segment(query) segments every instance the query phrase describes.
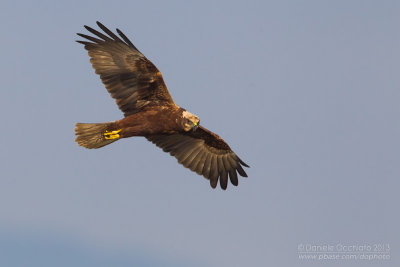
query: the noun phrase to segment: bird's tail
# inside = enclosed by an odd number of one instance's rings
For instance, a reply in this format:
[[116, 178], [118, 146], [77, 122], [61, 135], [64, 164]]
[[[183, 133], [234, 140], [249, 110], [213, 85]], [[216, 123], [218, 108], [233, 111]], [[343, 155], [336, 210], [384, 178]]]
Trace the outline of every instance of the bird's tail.
[[114, 122], [108, 122], [106, 123], [77, 123], [75, 130], [76, 137], [75, 141], [81, 146], [91, 149], [103, 147], [116, 141], [120, 138], [119, 134], [120, 130], [114, 131], [112, 130]]

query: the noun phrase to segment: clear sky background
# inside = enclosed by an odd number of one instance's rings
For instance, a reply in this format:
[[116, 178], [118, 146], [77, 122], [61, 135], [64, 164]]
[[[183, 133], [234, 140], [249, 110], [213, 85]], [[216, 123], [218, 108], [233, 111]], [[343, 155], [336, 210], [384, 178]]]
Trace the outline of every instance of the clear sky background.
[[[16, 267], [95, 266], [339, 266], [400, 266], [399, 196], [400, 160], [400, 1], [229, 1], [2, 1], [0, 5], [0, 68], [1, 78], [0, 101], [1, 132], [0, 145], [0, 266]], [[175, 102], [200, 116], [202, 125], [221, 135], [239, 156], [252, 167], [246, 170], [250, 178], [239, 180], [239, 187], [228, 186], [227, 192], [211, 189], [207, 180], [177, 164], [176, 160], [142, 138], [125, 139], [98, 150], [88, 150], [77, 146], [74, 140], [74, 123], [79, 122], [100, 122], [120, 119], [122, 115], [91, 67], [86, 51], [76, 42], [76, 32], [85, 32], [83, 25], [95, 26], [96, 19], [113, 29], [119, 27], [160, 70]], [[392, 260], [363, 261], [357, 260], [308, 261], [298, 259], [298, 244], [340, 244], [348, 245], [390, 244]]]

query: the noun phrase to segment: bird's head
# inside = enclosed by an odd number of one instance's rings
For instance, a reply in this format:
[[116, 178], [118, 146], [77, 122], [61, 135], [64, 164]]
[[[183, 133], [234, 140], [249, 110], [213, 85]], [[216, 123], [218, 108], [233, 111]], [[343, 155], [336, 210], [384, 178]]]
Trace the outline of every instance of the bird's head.
[[193, 129], [195, 131], [198, 127], [200, 123], [200, 121], [199, 117], [185, 110], [182, 113], [182, 126], [185, 132], [189, 131]]

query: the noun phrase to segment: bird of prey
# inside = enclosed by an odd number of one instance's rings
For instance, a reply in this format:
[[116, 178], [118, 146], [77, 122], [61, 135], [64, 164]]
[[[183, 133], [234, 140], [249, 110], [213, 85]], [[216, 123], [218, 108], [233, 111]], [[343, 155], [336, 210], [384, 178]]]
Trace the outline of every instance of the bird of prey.
[[199, 117], [175, 104], [167, 89], [160, 72], [132, 43], [120, 30], [116, 29], [118, 36], [99, 22], [96, 23], [104, 33], [87, 26], [83, 26], [96, 37], [78, 33], [85, 41], [77, 40], [88, 52], [92, 66], [101, 79], [111, 97], [115, 99], [119, 108], [124, 114], [124, 118], [113, 122], [99, 123], [77, 123], [75, 129], [76, 141], [79, 145], [90, 149], [103, 147], [120, 139], [136, 136], [142, 136], [176, 158], [179, 163], [209, 180], [212, 188], [216, 187], [219, 181], [222, 189], [227, 189], [228, 177], [233, 185], [238, 186], [238, 173], [244, 177], [248, 177], [242, 166], [248, 167], [219, 136], [201, 126]]

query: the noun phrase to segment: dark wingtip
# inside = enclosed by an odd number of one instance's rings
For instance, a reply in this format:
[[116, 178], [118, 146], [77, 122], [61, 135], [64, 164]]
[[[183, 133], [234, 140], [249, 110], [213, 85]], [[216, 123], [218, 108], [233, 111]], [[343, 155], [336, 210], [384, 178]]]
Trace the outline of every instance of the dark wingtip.
[[117, 28], [116, 30], [117, 32], [126, 43], [127, 44], [138, 51], [139, 51], [133, 44], [125, 35], [121, 30]]
[[227, 172], [224, 172], [220, 173], [219, 182], [220, 180], [220, 187], [224, 190], [226, 190], [228, 186], [228, 174]]
[[218, 180], [215, 181], [210, 179], [210, 185], [214, 190], [216, 188], [218, 184]]
[[243, 169], [239, 163], [236, 169], [241, 176], [244, 177], [248, 177], [246, 173]]
[[238, 179], [236, 170], [230, 170], [229, 173], [229, 178], [231, 182], [234, 186], [238, 186]]
[[84, 36], [86, 36], [84, 34], [80, 33], [75, 33], [79, 36], [85, 38]]
[[244, 162], [238, 157], [239, 162], [244, 166], [249, 168], [251, 167]]
[[92, 33], [96, 32], [97, 31], [92, 28], [92, 27], [85, 25], [84, 24], [84, 28], [88, 31]]
[[79, 40], [75, 40], [76, 42], [84, 45], [88, 45], [92, 43], [84, 41]]

